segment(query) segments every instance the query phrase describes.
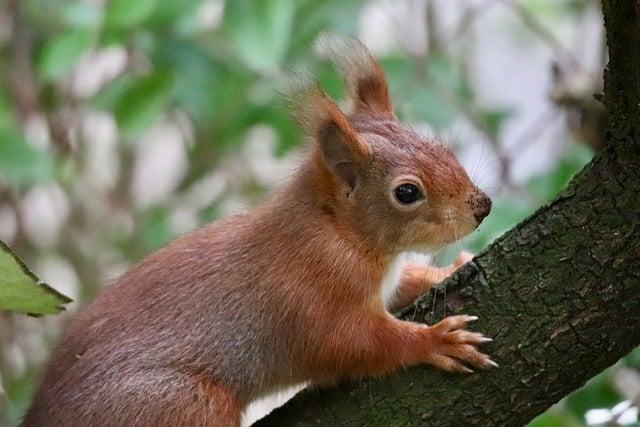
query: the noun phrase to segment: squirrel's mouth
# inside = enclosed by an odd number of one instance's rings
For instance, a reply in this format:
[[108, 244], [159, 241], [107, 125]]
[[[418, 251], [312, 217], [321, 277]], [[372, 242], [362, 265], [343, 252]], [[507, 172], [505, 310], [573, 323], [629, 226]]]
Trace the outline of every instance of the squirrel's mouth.
[[447, 232], [443, 233], [442, 240], [443, 244], [451, 244], [475, 231], [479, 224], [473, 217], [468, 220], [464, 220], [459, 218], [451, 219], [446, 222], [446, 231]]
[[422, 220], [418, 224], [414, 224], [415, 233], [410, 233], [405, 236], [400, 246], [402, 246], [402, 251], [415, 251], [428, 253], [432, 253], [441, 249], [445, 246], [453, 243], [470, 234], [478, 227], [478, 223], [470, 211], [466, 212], [457, 212], [452, 209], [444, 215], [426, 220]]

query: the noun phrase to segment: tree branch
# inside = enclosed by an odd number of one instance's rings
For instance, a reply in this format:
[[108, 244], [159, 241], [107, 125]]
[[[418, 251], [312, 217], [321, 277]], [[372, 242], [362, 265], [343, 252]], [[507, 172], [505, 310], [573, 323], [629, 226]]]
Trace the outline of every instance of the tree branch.
[[[367, 379], [349, 387], [305, 391], [256, 425], [264, 426], [337, 425], [345, 426], [378, 425], [432, 425], [445, 426], [480, 425], [521, 426], [640, 344], [640, 143], [640, 6], [638, 1], [603, 0], [603, 6], [611, 61], [605, 73], [605, 101], [611, 116], [608, 144], [556, 199], [499, 239], [441, 286], [446, 287], [446, 315], [463, 312], [480, 316], [477, 328], [496, 340], [484, 348], [501, 366], [497, 369], [468, 376], [445, 374], [426, 367], [416, 367], [382, 379]], [[435, 306], [442, 307], [443, 291], [441, 287], [403, 311], [402, 318], [431, 323], [440, 319], [444, 313], [432, 313], [434, 298], [440, 302]]]

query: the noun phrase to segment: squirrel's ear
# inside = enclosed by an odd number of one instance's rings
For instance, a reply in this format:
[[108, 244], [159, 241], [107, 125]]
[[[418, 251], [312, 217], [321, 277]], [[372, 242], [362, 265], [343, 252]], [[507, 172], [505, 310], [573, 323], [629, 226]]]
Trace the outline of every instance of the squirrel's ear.
[[357, 185], [358, 173], [362, 164], [368, 156], [369, 150], [366, 144], [352, 126], [348, 119], [335, 102], [328, 97], [314, 80], [299, 80], [289, 94], [293, 113], [298, 122], [318, 144], [324, 160], [328, 167], [352, 189]]
[[393, 117], [394, 115], [393, 108], [389, 94], [387, 81], [381, 67], [366, 46], [356, 38], [325, 34], [318, 39], [317, 46], [321, 54], [329, 58], [334, 64], [345, 80], [348, 92], [354, 106], [354, 113], [367, 113], [375, 115]]

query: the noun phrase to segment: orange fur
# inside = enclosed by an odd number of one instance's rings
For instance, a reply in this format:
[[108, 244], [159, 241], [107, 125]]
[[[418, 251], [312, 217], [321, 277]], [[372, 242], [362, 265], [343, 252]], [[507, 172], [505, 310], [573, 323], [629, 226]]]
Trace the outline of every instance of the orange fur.
[[394, 296], [393, 304], [389, 307], [392, 311], [400, 309], [408, 305], [421, 295], [426, 293], [435, 285], [450, 275], [473, 257], [468, 252], [461, 252], [452, 264], [444, 267], [440, 267], [418, 264], [411, 262], [407, 262], [403, 269], [398, 288]]
[[[368, 51], [360, 43], [350, 42], [340, 58], [351, 57], [371, 82], [363, 85], [356, 68], [348, 68], [346, 78], [358, 87], [352, 91], [356, 111], [347, 116], [315, 85], [303, 84], [292, 98], [298, 109], [298, 117], [314, 142], [297, 173], [273, 197], [249, 213], [223, 219], [179, 239], [141, 261], [77, 315], [59, 342], [24, 421], [23, 426], [91, 425], [238, 425], [240, 411], [251, 401], [276, 389], [308, 381], [325, 383], [339, 377], [386, 373], [411, 364], [426, 363], [448, 370], [467, 371], [466, 365], [489, 367], [494, 363], [473, 346], [487, 340], [480, 334], [463, 330], [472, 317], [454, 315], [432, 326], [397, 320], [386, 311], [381, 295], [381, 283], [393, 259], [403, 250], [418, 245], [434, 248], [472, 231], [490, 210], [490, 199], [474, 186], [449, 149], [418, 134], [394, 120], [384, 77]], [[434, 282], [428, 270], [409, 266], [401, 287], [403, 304]], [[419, 187], [425, 196], [410, 205], [401, 205], [394, 197], [397, 184], [408, 181]]]

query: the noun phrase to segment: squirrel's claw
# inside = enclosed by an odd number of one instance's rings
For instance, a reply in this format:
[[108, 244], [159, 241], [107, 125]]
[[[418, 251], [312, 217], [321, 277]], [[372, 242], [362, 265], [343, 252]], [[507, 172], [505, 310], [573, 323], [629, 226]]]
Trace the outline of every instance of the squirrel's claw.
[[448, 371], [465, 372], [474, 372], [465, 367], [463, 363], [484, 369], [498, 367], [498, 364], [485, 354], [477, 350], [475, 346], [493, 340], [477, 332], [471, 332], [463, 329], [470, 321], [478, 320], [476, 316], [459, 315], [448, 317], [428, 329], [431, 336], [429, 354], [427, 362], [435, 366]]

